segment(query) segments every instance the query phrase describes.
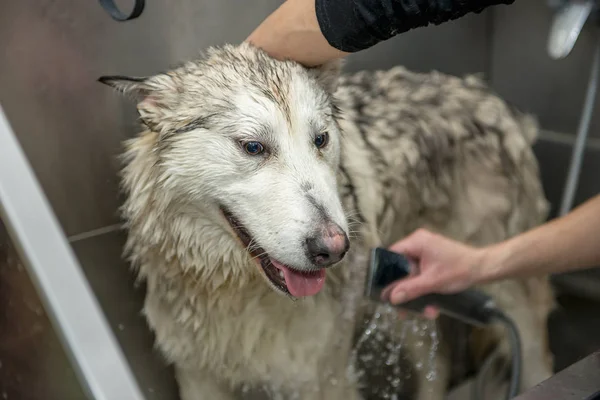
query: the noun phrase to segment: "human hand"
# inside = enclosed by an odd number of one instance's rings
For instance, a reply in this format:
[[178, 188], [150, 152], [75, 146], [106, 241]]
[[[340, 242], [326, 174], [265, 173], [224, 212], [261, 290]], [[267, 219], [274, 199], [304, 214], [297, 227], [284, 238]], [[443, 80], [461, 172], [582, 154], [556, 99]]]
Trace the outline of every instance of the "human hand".
[[[485, 251], [444, 237], [426, 230], [420, 229], [404, 239], [397, 242], [390, 247], [391, 251], [404, 254], [416, 264], [413, 268], [415, 273], [408, 277], [392, 284], [384, 291], [383, 296], [389, 299], [392, 304], [397, 306], [426, 294], [435, 293], [447, 294], [459, 292], [471, 286], [477, 282]], [[438, 314], [437, 308], [429, 306], [424, 311], [424, 316], [431, 319], [436, 318]]]

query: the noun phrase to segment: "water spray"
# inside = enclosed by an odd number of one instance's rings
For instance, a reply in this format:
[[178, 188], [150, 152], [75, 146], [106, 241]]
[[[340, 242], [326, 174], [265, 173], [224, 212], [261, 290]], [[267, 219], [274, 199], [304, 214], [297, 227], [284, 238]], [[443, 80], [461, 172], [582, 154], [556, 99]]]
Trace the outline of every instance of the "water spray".
[[[402, 304], [396, 307], [414, 311], [419, 313], [423, 312], [426, 306], [436, 306], [441, 313], [475, 326], [485, 326], [496, 323], [504, 324], [508, 332], [511, 348], [511, 374], [510, 383], [506, 399], [512, 399], [518, 395], [521, 375], [521, 340], [515, 323], [496, 306], [492, 298], [483, 292], [472, 289], [453, 294], [428, 294]], [[365, 296], [379, 302], [383, 301], [381, 296], [384, 289], [394, 282], [408, 277], [411, 272], [411, 261], [403, 255], [381, 248], [376, 248], [372, 250], [367, 279], [365, 285]], [[480, 384], [474, 396], [479, 400], [484, 400]]]

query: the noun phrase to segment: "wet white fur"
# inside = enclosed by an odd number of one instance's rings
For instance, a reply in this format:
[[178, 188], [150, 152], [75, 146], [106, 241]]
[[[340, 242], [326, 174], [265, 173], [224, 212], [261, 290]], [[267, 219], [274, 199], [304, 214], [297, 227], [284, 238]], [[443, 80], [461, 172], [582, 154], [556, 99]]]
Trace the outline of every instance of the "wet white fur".
[[[206, 57], [140, 83], [111, 79], [109, 84], [139, 99], [138, 109], [146, 130], [126, 143], [123, 185], [127, 198], [122, 210], [129, 233], [127, 254], [148, 286], [144, 310], [160, 351], [175, 366], [183, 400], [232, 399], [241, 388], [267, 387], [292, 399], [352, 400], [361, 398], [354, 382], [345, 376], [359, 306], [368, 248], [398, 239], [420, 226], [429, 226], [463, 240], [481, 243], [502, 239], [542, 222], [546, 209], [529, 143], [533, 140], [524, 124], [510, 116], [502, 102], [490, 95], [489, 101], [504, 125], [516, 126], [506, 131], [510, 157], [521, 162], [515, 173], [523, 182], [499, 191], [511, 179], [498, 169], [501, 150], [491, 134], [465, 141], [465, 147], [490, 153], [481, 161], [456, 161], [441, 169], [441, 177], [432, 179], [432, 165], [423, 164], [424, 147], [415, 132], [394, 139], [393, 147], [384, 141], [385, 135], [413, 125], [396, 114], [402, 103], [396, 96], [411, 94], [393, 80], [400, 76], [412, 77], [402, 69], [372, 77], [387, 92], [385, 101], [377, 103], [377, 93], [362, 90], [369, 107], [362, 116], [354, 107], [352, 91], [361, 87], [348, 78], [336, 93], [344, 114], [340, 117], [330, 103], [338, 73], [334, 65], [310, 71], [292, 62], [275, 61], [248, 45], [210, 49]], [[257, 243], [276, 259], [300, 269], [310, 267], [301, 244], [323, 221], [310, 196], [353, 238], [350, 252], [342, 263], [328, 272], [324, 291], [313, 297], [294, 301], [275, 292], [236, 237], [218, 209], [222, 205], [230, 209], [254, 237]], [[546, 281], [535, 280], [538, 290], [533, 299], [525, 288], [532, 283], [514, 283], [510, 293], [519, 303], [518, 312], [534, 337], [543, 331], [539, 322], [532, 323], [531, 314], [544, 316], [550, 303]], [[420, 392], [421, 398], [442, 399], [450, 366], [440, 354], [439, 382]], [[524, 347], [531, 349], [531, 375], [547, 367], [545, 344], [528, 340]], [[238, 142], [256, 139], [267, 146], [272, 154], [252, 157], [245, 153]], [[368, 120], [375, 148], [365, 145], [359, 134], [358, 117]], [[456, 86], [456, 96], [476, 97], [468, 81], [443, 77]], [[331, 143], [321, 151], [314, 146], [314, 134], [328, 131]], [[462, 135], [451, 119], [441, 121], [450, 131], [440, 130], [440, 138]], [[378, 170], [374, 152], [381, 152], [391, 165], [387, 171]], [[348, 179], [338, 167], [341, 161], [352, 180], [353, 193], [348, 193]], [[472, 203], [475, 194], [490, 194], [489, 201]], [[195, 129], [176, 132], [205, 116]], [[440, 156], [454, 154], [450, 147], [440, 146]], [[432, 120], [420, 110], [424, 128]], [[388, 176], [396, 181], [390, 188], [382, 184]], [[507, 215], [514, 216], [507, 226], [502, 222]], [[354, 225], [359, 211], [364, 221]], [[411, 182], [422, 182], [417, 192]]]

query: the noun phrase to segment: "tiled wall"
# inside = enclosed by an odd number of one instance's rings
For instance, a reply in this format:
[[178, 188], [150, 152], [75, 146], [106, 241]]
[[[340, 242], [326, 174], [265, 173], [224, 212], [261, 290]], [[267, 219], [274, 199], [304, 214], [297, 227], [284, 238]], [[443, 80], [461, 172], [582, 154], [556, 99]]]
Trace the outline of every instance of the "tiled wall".
[[[120, 258], [123, 234], [112, 228], [118, 221], [117, 156], [121, 141], [134, 133], [134, 107], [95, 80], [102, 74], [144, 75], [159, 71], [183, 59], [192, 57], [208, 45], [241, 41], [281, 1], [275, 0], [255, 0], [241, 12], [239, 0], [180, 0], [148, 2], [143, 17], [132, 22], [120, 23], [111, 20], [96, 1], [22, 0], [0, 3], [0, 100], [66, 233], [71, 237], [74, 249], [149, 399], [175, 399], [174, 383], [151, 346], [152, 339], [139, 313], [142, 303], [142, 291], [131, 293], [132, 283], [125, 264]], [[499, 92], [526, 109], [538, 113], [545, 128], [571, 134], [575, 129], [589, 67], [592, 35], [587, 33], [567, 60], [556, 62], [546, 56], [545, 45], [550, 17], [544, 1], [522, 0], [509, 7], [502, 7], [440, 26], [410, 32], [349, 58], [348, 69], [385, 68], [398, 64], [424, 71], [434, 69], [455, 74], [484, 72]], [[553, 201], [560, 195], [570, 145], [544, 141], [537, 146], [548, 194]], [[46, 372], [58, 375], [69, 368], [53, 343], [20, 361], [20, 369], [42, 357], [54, 357], [57, 367]], [[598, 162], [588, 159], [580, 198], [597, 192], [597, 186], [589, 171], [598, 167]], [[67, 386], [47, 385], [45, 399], [71, 399]], [[37, 335], [21, 340], [54, 343], [53, 333], [41, 321], [42, 329]], [[30, 296], [32, 304], [38, 304], [24, 280], [15, 278], [17, 296]], [[0, 261], [0, 271], [14, 275], [14, 263]], [[19, 398], [37, 400], [36, 396], [23, 392]], [[5, 375], [0, 374], [0, 393], [6, 385]]]

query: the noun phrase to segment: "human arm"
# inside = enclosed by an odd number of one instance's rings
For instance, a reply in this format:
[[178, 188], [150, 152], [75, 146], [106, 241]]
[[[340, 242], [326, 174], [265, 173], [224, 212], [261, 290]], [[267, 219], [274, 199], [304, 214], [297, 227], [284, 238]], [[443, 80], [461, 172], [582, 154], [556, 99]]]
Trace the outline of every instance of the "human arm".
[[475, 248], [426, 231], [420, 230], [391, 246], [390, 250], [405, 254], [416, 260], [420, 273], [398, 282], [389, 292], [392, 304], [402, 303], [428, 293], [454, 293], [465, 289], [473, 285], [504, 279], [570, 271], [589, 268], [600, 264], [600, 195], [589, 200], [568, 214], [502, 242], [481, 248]]
[[316, 0], [286, 0], [282, 5], [265, 19], [251, 34], [246, 41], [264, 50], [273, 57], [279, 59], [291, 59], [310, 67], [320, 65], [326, 62], [342, 58], [348, 54], [331, 46], [323, 35], [318, 22], [315, 7]]
[[411, 2], [405, 2], [394, 0], [287, 0], [254, 30], [246, 40], [264, 50], [275, 58], [295, 60], [307, 66], [316, 66], [345, 56], [351, 53], [366, 49], [380, 42], [412, 29], [433, 24], [438, 25], [461, 17], [469, 13], [478, 13], [490, 6], [501, 4], [512, 4], [515, 0], [415, 0]]

